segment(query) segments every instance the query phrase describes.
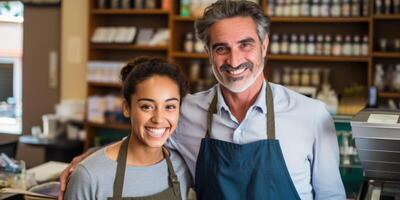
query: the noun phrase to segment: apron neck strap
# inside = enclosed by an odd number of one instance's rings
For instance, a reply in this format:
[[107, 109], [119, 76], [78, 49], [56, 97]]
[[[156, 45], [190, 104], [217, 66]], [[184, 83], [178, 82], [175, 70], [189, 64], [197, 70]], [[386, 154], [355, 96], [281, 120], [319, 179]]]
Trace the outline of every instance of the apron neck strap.
[[[117, 160], [117, 166], [115, 178], [113, 188], [113, 199], [120, 200], [122, 200], [122, 195], [124, 180], [125, 175], [127, 154], [129, 141], [130, 139], [130, 133], [127, 138], [122, 142], [118, 155]], [[175, 196], [180, 197], [180, 186], [177, 175], [176, 174], [173, 168], [172, 161], [171, 163], [170, 156], [170, 152], [164, 147], [162, 147], [162, 149], [163, 155], [166, 160], [166, 162], [168, 170], [169, 186], [172, 187], [174, 192]]]
[[[266, 79], [266, 95], [267, 115], [267, 138], [270, 139], [275, 139], [275, 121], [274, 112], [273, 97], [269, 82]], [[213, 114], [218, 112], [217, 111], [217, 94], [215, 94], [208, 110], [207, 121], [207, 127], [206, 138], [209, 138], [212, 131], [212, 122]]]

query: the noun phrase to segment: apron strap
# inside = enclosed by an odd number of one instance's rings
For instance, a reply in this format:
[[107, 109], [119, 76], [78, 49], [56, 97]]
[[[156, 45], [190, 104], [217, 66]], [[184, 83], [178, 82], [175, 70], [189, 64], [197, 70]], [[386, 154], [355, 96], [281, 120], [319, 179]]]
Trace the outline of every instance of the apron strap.
[[117, 159], [117, 168], [114, 182], [113, 195], [113, 199], [116, 200], [120, 200], [122, 199], [122, 195], [124, 179], [125, 175], [126, 163], [127, 154], [128, 146], [130, 138], [130, 133], [128, 136], [123, 142], [120, 148]]
[[163, 151], [164, 157], [166, 160], [167, 165], [168, 169], [169, 177], [169, 184], [171, 188], [172, 186], [175, 196], [179, 197], [181, 196], [180, 189], [180, 184], [177, 176], [173, 168], [172, 161], [171, 163], [170, 156], [170, 152], [164, 147], [163, 146]]
[[266, 79], [266, 96], [267, 114], [267, 138], [270, 139], [275, 139], [275, 121], [274, 110], [273, 95], [268, 81]]
[[[267, 115], [267, 139], [275, 139], [275, 121], [274, 112], [273, 97], [271, 89], [268, 81], [266, 80], [266, 95]], [[211, 103], [208, 110], [207, 123], [207, 127], [206, 138], [209, 138], [212, 131], [212, 119], [213, 114], [217, 112], [217, 94], [215, 94]]]

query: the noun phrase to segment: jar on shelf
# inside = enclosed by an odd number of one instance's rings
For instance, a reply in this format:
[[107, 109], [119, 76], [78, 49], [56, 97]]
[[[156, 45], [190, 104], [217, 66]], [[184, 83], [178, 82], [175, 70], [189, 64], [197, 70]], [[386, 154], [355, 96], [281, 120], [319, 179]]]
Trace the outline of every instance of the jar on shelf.
[[312, 82], [310, 82], [312, 86], [314, 86], [318, 87], [320, 84], [320, 69], [318, 68], [313, 68], [311, 71], [311, 79], [310, 81]]
[[311, 16], [313, 17], [317, 17], [321, 15], [320, 12], [320, 0], [312, 0], [311, 11]]
[[374, 83], [374, 84], [379, 91], [383, 91], [385, 86], [385, 82], [384, 78], [385, 73], [384, 72], [383, 65], [379, 63], [375, 65]]
[[291, 37], [291, 39], [289, 47], [289, 52], [290, 54], [295, 55], [299, 53], [299, 47], [298, 38], [296, 34], [292, 34]]
[[289, 49], [289, 45], [288, 36], [287, 34], [283, 34], [281, 37], [280, 48], [280, 53], [283, 54], [287, 54]]
[[394, 51], [399, 52], [400, 50], [400, 38], [395, 38], [394, 41]]
[[193, 40], [193, 34], [191, 33], [187, 33], [185, 37], [184, 46], [184, 51], [189, 53], [192, 52], [193, 52], [194, 43]]
[[291, 73], [291, 69], [288, 67], [284, 67], [284, 72], [282, 76], [282, 83], [285, 85], [290, 85], [291, 78], [290, 71]]
[[315, 51], [316, 55], [323, 55], [324, 51], [323, 40], [324, 40], [324, 36], [322, 34], [318, 34], [320, 35], [317, 35], [317, 39], [315, 47]]
[[332, 46], [332, 53], [334, 56], [338, 56], [342, 55], [342, 36], [340, 35], [336, 35], [335, 40]]
[[331, 16], [330, 9], [330, 0], [322, 0], [320, 8], [320, 15], [324, 17], [326, 17]]
[[307, 46], [306, 39], [306, 35], [302, 34], [299, 37], [299, 54], [303, 55], [307, 53]]
[[200, 63], [197, 61], [195, 61], [191, 63], [189, 70], [189, 80], [195, 82], [193, 81], [197, 81], [199, 79], [200, 71]]
[[397, 92], [399, 92], [400, 90], [400, 64], [397, 64], [395, 68], [395, 70], [393, 74], [392, 84], [392, 88]]
[[302, 68], [301, 73], [301, 85], [304, 86], [309, 86], [310, 84], [311, 77], [310, 76], [310, 72], [309, 68]]
[[343, 49], [342, 52], [343, 50], [342, 54], [346, 56], [351, 56], [352, 54], [352, 46], [351, 35], [346, 35], [345, 38], [343, 45]]
[[332, 3], [331, 7], [330, 8], [330, 12], [332, 17], [337, 17], [341, 16], [341, 7], [340, 0], [333, 0]]
[[332, 47], [332, 40], [330, 35], [325, 35], [324, 48], [323, 46], [324, 50], [324, 55], [327, 56], [331, 55]]
[[356, 17], [361, 16], [360, 9], [360, 1], [358, 0], [352, 0], [351, 7], [351, 16], [352, 16]]
[[272, 72], [272, 79], [271, 79], [273, 83], [280, 84], [281, 82], [281, 71], [278, 69], [274, 69]]
[[361, 0], [362, 4], [362, 16], [369, 16], [369, 0]]
[[200, 39], [196, 38], [195, 40], [194, 47], [194, 51], [197, 53], [203, 53], [204, 51], [204, 47], [202, 41]]
[[309, 0], [301, 0], [301, 4], [300, 13], [301, 16], [310, 16], [310, 5]]
[[382, 0], [376, 0], [374, 1], [375, 5], [375, 14], [379, 15], [382, 14], [384, 9], [383, 8]]
[[369, 51], [368, 41], [369, 41], [368, 37], [366, 34], [363, 38], [363, 39], [361, 47], [361, 53], [363, 56], [367, 56]]
[[300, 70], [298, 68], [294, 68], [292, 71], [291, 75], [290, 84], [294, 86], [296, 86], [300, 85], [300, 72], [299, 74]]
[[308, 34], [307, 50], [307, 55], [315, 55], [315, 36], [311, 34], [309, 36]]
[[386, 38], [380, 38], [379, 41], [379, 51], [385, 52], [386, 50], [387, 52], [387, 44], [388, 42]]
[[273, 0], [269, 0], [268, 2], [268, 6], [266, 12], [267, 15], [269, 16], [273, 16], [276, 14], [274, 13], [275, 7], [275, 1]]
[[341, 16], [345, 17], [349, 17], [351, 14], [351, 8], [349, 0], [342, 0], [341, 11]]
[[280, 52], [279, 36], [278, 34], [272, 34], [271, 49], [270, 49], [272, 54], [279, 54]]
[[292, 0], [291, 9], [290, 13], [292, 17], [293, 16], [299, 16], [300, 14], [300, 0]]
[[292, 4], [292, 0], [286, 0], [286, 1], [283, 5], [283, 16], [291, 16], [291, 7], [290, 5]]
[[355, 35], [353, 39], [352, 48], [352, 52], [354, 56], [359, 56], [361, 55], [361, 51], [360, 36], [356, 35]]

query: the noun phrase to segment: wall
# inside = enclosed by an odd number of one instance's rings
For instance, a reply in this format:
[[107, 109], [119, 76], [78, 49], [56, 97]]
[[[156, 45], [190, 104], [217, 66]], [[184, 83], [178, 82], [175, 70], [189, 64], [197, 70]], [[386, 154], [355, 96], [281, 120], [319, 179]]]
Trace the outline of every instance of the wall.
[[84, 100], [86, 97], [86, 66], [87, 56], [88, 14], [89, 0], [69, 0], [67, 1], [62, 1], [62, 36], [61, 51], [62, 55], [61, 62], [62, 69], [61, 70], [61, 100], [72, 99], [79, 99]]

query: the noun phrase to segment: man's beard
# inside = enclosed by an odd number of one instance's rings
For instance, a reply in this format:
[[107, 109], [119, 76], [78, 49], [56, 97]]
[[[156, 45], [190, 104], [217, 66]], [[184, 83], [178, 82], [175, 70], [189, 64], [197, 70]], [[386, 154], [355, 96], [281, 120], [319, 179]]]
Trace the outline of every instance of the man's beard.
[[[255, 75], [253, 77], [254, 64], [250, 62], [249, 61], [241, 64], [235, 68], [230, 65], [226, 64], [221, 65], [219, 68], [221, 73], [221, 77], [219, 77], [216, 71], [214, 66], [212, 66], [212, 68], [214, 75], [219, 83], [225, 87], [227, 89], [234, 93], [240, 93], [244, 91], [254, 84], [255, 83], [257, 79], [263, 71], [264, 65], [264, 60], [262, 60]], [[224, 81], [222, 80], [224, 79], [222, 74], [225, 72], [229, 72], [242, 69], [245, 68], [251, 72], [245, 83], [241, 86], [237, 88], [237, 87], [233, 86], [232, 82], [240, 81], [245, 78], [244, 76], [231, 78], [232, 77], [224, 77], [228, 80]]]

